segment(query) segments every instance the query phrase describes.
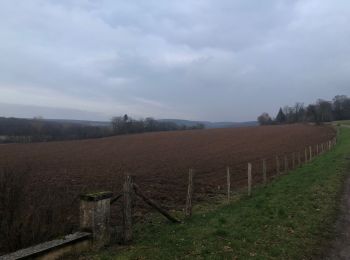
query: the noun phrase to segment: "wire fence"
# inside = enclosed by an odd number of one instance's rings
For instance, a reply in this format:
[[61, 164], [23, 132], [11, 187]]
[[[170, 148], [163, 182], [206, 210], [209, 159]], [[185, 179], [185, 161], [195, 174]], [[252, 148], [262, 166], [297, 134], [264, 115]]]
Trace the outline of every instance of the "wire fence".
[[[111, 210], [108, 217], [113, 225], [112, 229], [117, 231], [114, 241], [129, 243], [132, 239], [133, 226], [137, 221], [142, 221], [150, 208], [156, 210], [171, 221], [176, 223], [184, 221], [192, 215], [194, 205], [210, 197], [225, 196], [229, 203], [236, 194], [247, 194], [254, 197], [254, 187], [266, 185], [276, 178], [311, 161], [330, 150], [337, 144], [337, 136], [333, 137], [330, 140], [314, 145], [304, 147], [293, 152], [275, 153], [268, 156], [246, 159], [241, 162], [204, 169], [198, 166], [188, 169], [188, 174], [184, 172], [180, 175], [155, 181], [153, 176], [148, 180], [137, 182], [130, 174], [126, 174], [126, 181], [121, 186], [122, 180], [114, 190], [116, 194], [110, 201]], [[56, 200], [64, 202], [69, 200], [58, 199], [54, 197], [46, 196], [44, 200], [52, 204], [42, 208], [46, 210], [41, 216], [46, 216], [48, 227], [58, 228], [51, 223], [62, 223], [61, 227], [68, 223], [74, 222], [65, 217], [64, 212], [47, 211], [53, 205], [60, 209], [68, 210], [68, 208], [54, 204]], [[61, 193], [68, 197], [77, 197], [70, 194], [72, 189], [64, 189]], [[173, 213], [181, 208], [186, 218], [182, 218], [181, 214]], [[38, 218], [38, 229], [43, 227], [43, 220]], [[57, 232], [47, 228], [46, 233], [50, 234]], [[70, 209], [75, 207], [77, 201], [73, 201]], [[140, 212], [135, 213], [135, 209], [144, 209]], [[100, 176], [96, 176], [96, 183], [100, 180]], [[42, 234], [42, 230], [37, 230], [36, 234]], [[56, 216], [61, 218], [57, 220], [52, 219]], [[22, 236], [18, 235], [13, 241]], [[72, 231], [77, 226], [72, 226]], [[65, 177], [64, 173], [60, 178]], [[86, 192], [81, 189], [82, 193]]]
[[[245, 191], [248, 196], [254, 196], [253, 187], [266, 185], [277, 177], [287, 173], [312, 161], [319, 156], [331, 150], [337, 144], [337, 138], [336, 136], [330, 140], [316, 145], [307, 146], [303, 149], [292, 152], [276, 154], [271, 156], [242, 162], [238, 164], [224, 166], [219, 169], [222, 174], [207, 172], [196, 172], [196, 169], [189, 169], [188, 176], [188, 183], [186, 197], [182, 200], [186, 203], [184, 206], [184, 211], [185, 219], [192, 215], [193, 205], [197, 202], [199, 197], [211, 194], [215, 196], [219, 194], [227, 197], [229, 203], [234, 194], [241, 194]], [[172, 222], [181, 222], [167, 211], [173, 207], [162, 206], [156, 201], [148, 197], [136, 183], [130, 182], [130, 177], [128, 174], [123, 189], [124, 193], [117, 196], [119, 198], [125, 196], [122, 204], [133, 205], [135, 197], [129, 195], [131, 191], [135, 193], [151, 207], [158, 211]], [[128, 231], [132, 230], [133, 216], [132, 211], [132, 207], [123, 206], [123, 229]], [[201, 187], [208, 186], [207, 179], [213, 180], [211, 174], [215, 174], [215, 182], [213, 182], [210, 189], [202, 189]], [[124, 236], [124, 242], [132, 241], [129, 233]], [[125, 197], [133, 201], [125, 201]]]

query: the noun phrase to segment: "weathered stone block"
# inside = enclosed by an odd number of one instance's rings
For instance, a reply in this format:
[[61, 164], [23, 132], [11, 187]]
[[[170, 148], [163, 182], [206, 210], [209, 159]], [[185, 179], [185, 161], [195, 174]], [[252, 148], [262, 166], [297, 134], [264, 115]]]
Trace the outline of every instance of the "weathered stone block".
[[110, 242], [110, 200], [112, 196], [112, 192], [99, 192], [101, 193], [87, 194], [81, 196], [80, 210], [80, 227], [82, 231], [92, 232], [93, 244], [93, 248], [98, 249], [109, 244]]

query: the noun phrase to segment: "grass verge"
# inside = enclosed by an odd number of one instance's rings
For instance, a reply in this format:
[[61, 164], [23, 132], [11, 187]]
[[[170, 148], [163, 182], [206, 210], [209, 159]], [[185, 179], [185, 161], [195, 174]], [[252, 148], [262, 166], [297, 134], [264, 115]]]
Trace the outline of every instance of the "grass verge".
[[332, 124], [337, 125], [350, 125], [350, 120], [342, 120], [338, 121], [333, 121]]
[[347, 162], [350, 152], [350, 129], [342, 128], [340, 135], [338, 145], [330, 152], [315, 159], [310, 163], [272, 182], [265, 188], [254, 189], [252, 198], [244, 197], [237, 202], [219, 207], [206, 213], [196, 213], [185, 224], [172, 224], [164, 223], [147, 225], [137, 231], [133, 246], [112, 248], [102, 251], [95, 255], [88, 255], [89, 259], [234, 259], [303, 259], [318, 258], [329, 241], [333, 237], [334, 225], [339, 206], [339, 201], [346, 172]]

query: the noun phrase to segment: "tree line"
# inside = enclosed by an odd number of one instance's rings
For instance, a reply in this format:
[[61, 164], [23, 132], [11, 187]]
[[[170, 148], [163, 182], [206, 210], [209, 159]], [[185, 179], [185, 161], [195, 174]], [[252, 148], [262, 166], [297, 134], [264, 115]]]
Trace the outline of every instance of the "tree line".
[[319, 99], [314, 103], [306, 106], [302, 103], [297, 102], [294, 106], [287, 106], [280, 108], [275, 118], [271, 118], [268, 113], [262, 113], [257, 119], [260, 125], [279, 124], [286, 124], [302, 122], [312, 122], [318, 124], [325, 122], [329, 122], [337, 120], [350, 120], [350, 98], [345, 95], [337, 95], [330, 101]]
[[123, 116], [113, 117], [109, 124], [101, 125], [92, 125], [76, 122], [75, 123], [46, 120], [42, 118], [26, 119], [0, 117], [0, 143], [11, 143], [16, 142], [21, 143], [54, 141], [73, 140], [108, 137], [114, 135], [131, 134], [147, 132], [164, 131], [173, 131], [180, 130], [201, 129], [205, 127], [201, 124], [191, 127], [187, 127], [183, 125], [178, 125], [172, 122], [164, 122], [149, 118], [136, 120], [126, 115]]
[[4, 143], [21, 142], [19, 143], [54, 141], [79, 139], [96, 138], [104, 137], [110, 135], [111, 132], [108, 128], [100, 126], [94, 126], [75, 123], [60, 122], [47, 120], [40, 118], [29, 119], [9, 118], [0, 117], [0, 142]]
[[125, 116], [120, 116], [112, 118], [111, 122], [113, 134], [117, 135], [122, 134], [141, 133], [145, 132], [168, 131], [184, 130], [201, 129], [205, 128], [203, 124], [198, 124], [194, 126], [179, 125], [173, 122], [163, 121], [156, 120], [150, 117], [143, 119], [137, 120], [133, 119], [127, 115], [123, 115]]

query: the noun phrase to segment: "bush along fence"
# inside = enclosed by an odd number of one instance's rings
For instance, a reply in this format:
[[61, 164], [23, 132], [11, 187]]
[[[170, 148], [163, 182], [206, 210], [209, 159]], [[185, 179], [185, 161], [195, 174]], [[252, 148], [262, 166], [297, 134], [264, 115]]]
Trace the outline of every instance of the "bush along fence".
[[[132, 242], [133, 238], [133, 208], [137, 199], [141, 200], [149, 206], [160, 213], [172, 223], [180, 223], [191, 217], [193, 208], [193, 202], [195, 187], [194, 182], [196, 177], [194, 169], [189, 169], [188, 178], [187, 189], [184, 212], [185, 218], [180, 220], [173, 216], [161, 205], [156, 201], [148, 197], [137, 184], [134, 176], [126, 173], [122, 192], [113, 197], [112, 192], [105, 191], [97, 193], [80, 195], [80, 231], [66, 236], [62, 238], [17, 251], [7, 255], [0, 256], [0, 260], [21, 259], [35, 258], [42, 259], [56, 259], [67, 253], [74, 254], [89, 250], [98, 250], [112, 243], [119, 243], [128, 244]], [[281, 154], [268, 158], [261, 158], [240, 164], [233, 167], [227, 166], [225, 171], [222, 176], [226, 183], [226, 190], [220, 193], [224, 194], [229, 203], [232, 199], [232, 194], [238, 190], [232, 190], [232, 175], [238, 169], [246, 169], [246, 177], [236, 181], [240, 182], [240, 188], [246, 189], [246, 195], [253, 196], [252, 189], [255, 185], [266, 186], [269, 181], [278, 176], [312, 161], [316, 157], [332, 149], [337, 144], [337, 136], [328, 141], [314, 146], [305, 147], [304, 151], [299, 151], [287, 154]], [[111, 205], [119, 201], [122, 203], [123, 217], [122, 228], [115, 228], [111, 227]], [[221, 190], [220, 186], [217, 190]]]

